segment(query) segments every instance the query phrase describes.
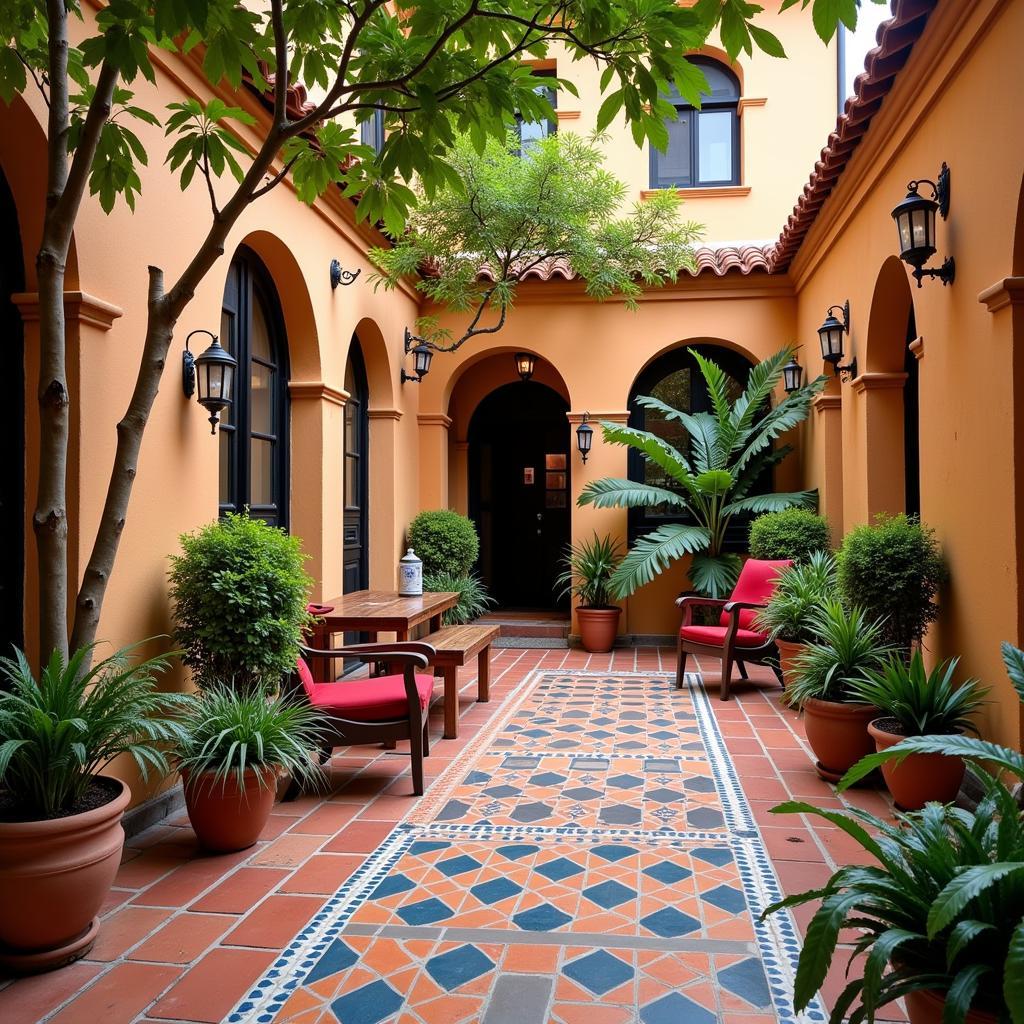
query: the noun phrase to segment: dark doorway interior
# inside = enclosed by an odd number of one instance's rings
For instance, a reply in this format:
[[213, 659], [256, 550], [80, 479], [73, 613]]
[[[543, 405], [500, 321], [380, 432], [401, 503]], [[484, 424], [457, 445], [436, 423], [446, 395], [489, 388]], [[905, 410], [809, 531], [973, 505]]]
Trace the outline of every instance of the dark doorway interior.
[[907, 374], [903, 392], [904, 430], [905, 506], [907, 516], [921, 516], [920, 459], [919, 372], [919, 361], [908, 347], [917, 337], [914, 311], [912, 305], [909, 313], [904, 360], [904, 369]]
[[343, 583], [345, 593], [368, 589], [368, 450], [369, 432], [367, 375], [358, 339], [353, 337], [350, 347], [344, 386], [349, 395], [345, 408], [344, 435], [344, 504]]
[[24, 529], [25, 503], [25, 395], [24, 340], [21, 316], [11, 300], [12, 294], [24, 290], [24, 272], [19, 224], [14, 200], [2, 171], [0, 171], [0, 337], [4, 344], [4, 401], [0, 403], [0, 435], [5, 441], [0, 447], [0, 536], [4, 537], [0, 549], [0, 654], [10, 657], [12, 645], [23, 647], [25, 534]]
[[485, 582], [501, 608], [550, 609], [566, 605], [556, 601], [554, 586], [560, 559], [570, 539], [570, 429], [566, 416], [568, 405], [557, 392], [543, 384], [531, 381], [503, 385], [482, 401], [473, 416], [469, 430], [469, 512], [481, 535], [479, 569]]

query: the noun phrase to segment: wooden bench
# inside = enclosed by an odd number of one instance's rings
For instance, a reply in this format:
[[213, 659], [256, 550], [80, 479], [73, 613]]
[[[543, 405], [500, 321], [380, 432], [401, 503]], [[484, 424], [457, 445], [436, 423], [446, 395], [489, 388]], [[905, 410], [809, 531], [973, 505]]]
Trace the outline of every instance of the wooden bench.
[[423, 638], [423, 642], [435, 647], [436, 653], [431, 659], [432, 666], [439, 669], [444, 681], [444, 738], [456, 738], [458, 734], [458, 695], [457, 680], [458, 668], [464, 666], [475, 654], [478, 658], [478, 686], [477, 701], [489, 702], [490, 650], [492, 642], [499, 635], [499, 627], [486, 625], [460, 625], [443, 628]]

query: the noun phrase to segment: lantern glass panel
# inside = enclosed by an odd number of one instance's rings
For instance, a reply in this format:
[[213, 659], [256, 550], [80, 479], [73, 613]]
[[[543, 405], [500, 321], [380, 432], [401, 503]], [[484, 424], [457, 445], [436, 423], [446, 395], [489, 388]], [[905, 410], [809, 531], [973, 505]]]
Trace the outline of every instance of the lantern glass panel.
[[581, 424], [577, 429], [577, 435], [578, 447], [581, 453], [586, 453], [590, 451], [592, 442], [593, 430], [588, 424]]
[[899, 234], [901, 252], [904, 253], [908, 251], [913, 247], [911, 223], [911, 216], [909, 211], [902, 211], [897, 218], [897, 223]]
[[802, 374], [802, 368], [794, 360], [783, 367], [784, 385], [784, 389], [788, 392], [798, 390], [801, 384]]
[[415, 372], [421, 377], [428, 373], [433, 355], [432, 351], [425, 345], [421, 345], [414, 348], [414, 364]]
[[822, 356], [824, 360], [836, 362], [842, 358], [843, 350], [843, 327], [837, 323], [833, 326], [823, 326], [819, 331]]

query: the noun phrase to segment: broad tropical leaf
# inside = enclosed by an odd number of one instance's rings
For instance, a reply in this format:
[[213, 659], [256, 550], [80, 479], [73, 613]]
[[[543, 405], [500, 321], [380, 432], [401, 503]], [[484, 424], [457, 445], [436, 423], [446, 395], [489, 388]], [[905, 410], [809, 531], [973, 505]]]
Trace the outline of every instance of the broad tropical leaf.
[[1003, 993], [1013, 1024], [1024, 1024], [1024, 921], [1014, 929], [1004, 967]]
[[674, 479], [688, 488], [692, 488], [692, 473], [685, 457], [667, 442], [653, 434], [623, 425], [604, 422], [600, 422], [604, 439], [610, 443], [624, 445], [636, 449], [664, 470]]
[[817, 499], [818, 495], [816, 489], [798, 492], [777, 492], [746, 497], [725, 506], [722, 511], [726, 515], [732, 515], [742, 512], [751, 512], [759, 514], [769, 512], [779, 511], [796, 506], [813, 508], [817, 507]]
[[619, 565], [611, 581], [613, 591], [618, 598], [625, 597], [653, 580], [657, 574], [682, 557], [705, 548], [710, 540], [709, 532], [703, 527], [683, 525], [665, 525], [640, 538]]
[[728, 596], [735, 586], [743, 562], [738, 555], [730, 553], [714, 556], [704, 553], [699, 553], [694, 555], [690, 565], [689, 574], [694, 587], [700, 592], [716, 598]]
[[1024, 652], [1008, 642], [1004, 641], [1001, 646], [1002, 655], [1008, 676], [1021, 702], [1024, 702]]
[[664, 503], [687, 509], [687, 501], [677, 493], [663, 488], [619, 478], [602, 478], [586, 485], [578, 498], [578, 505], [592, 504], [597, 508], [642, 507], [655, 507]]
[[970, 901], [1001, 880], [1024, 873], [1024, 862], [1009, 862], [1005, 863], [986, 864], [968, 868], [956, 876], [939, 895], [932, 906], [928, 919], [928, 934], [931, 939], [944, 929], [953, 919]]

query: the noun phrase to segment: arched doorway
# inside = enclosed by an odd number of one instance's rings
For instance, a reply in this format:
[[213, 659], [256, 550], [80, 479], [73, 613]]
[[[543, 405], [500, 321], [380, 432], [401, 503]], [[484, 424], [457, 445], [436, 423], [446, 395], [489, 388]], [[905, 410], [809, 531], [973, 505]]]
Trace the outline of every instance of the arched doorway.
[[482, 400], [474, 412], [469, 425], [469, 512], [479, 531], [481, 543], [479, 567], [485, 583], [502, 609], [551, 609], [558, 606], [553, 585], [559, 571], [559, 561], [570, 538], [570, 428], [567, 420], [568, 404], [554, 389], [533, 380], [502, 385]]
[[4, 539], [0, 547], [0, 653], [10, 657], [12, 645], [24, 648], [25, 480], [25, 384], [23, 327], [19, 312], [11, 300], [12, 294], [23, 291], [25, 286], [22, 247], [17, 210], [5, 177], [0, 170], [0, 335], [4, 340], [4, 374], [6, 398], [0, 405], [0, 435], [5, 439], [0, 449], [0, 534]]
[[345, 377], [345, 389], [348, 393], [344, 419], [344, 478], [343, 587], [345, 593], [367, 589], [369, 585], [369, 418], [368, 413], [369, 393], [366, 369], [361, 347], [357, 338], [354, 334], [350, 345]]
[[220, 424], [220, 514], [249, 509], [252, 516], [286, 529], [288, 525], [288, 434], [289, 418], [287, 384], [289, 375], [287, 338], [277, 292], [267, 270], [252, 251], [243, 246], [236, 253], [229, 267], [222, 306], [221, 343], [238, 361], [234, 404]]
[[907, 320], [906, 343], [904, 350], [904, 371], [907, 375], [903, 388], [904, 429], [903, 438], [905, 487], [904, 492], [904, 510], [907, 515], [921, 517], [920, 446], [920, 399], [919, 395], [920, 375], [920, 364], [917, 354], [909, 347], [918, 338], [914, 310], [911, 302]]

